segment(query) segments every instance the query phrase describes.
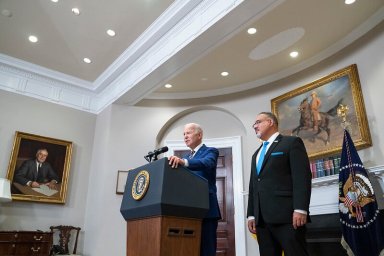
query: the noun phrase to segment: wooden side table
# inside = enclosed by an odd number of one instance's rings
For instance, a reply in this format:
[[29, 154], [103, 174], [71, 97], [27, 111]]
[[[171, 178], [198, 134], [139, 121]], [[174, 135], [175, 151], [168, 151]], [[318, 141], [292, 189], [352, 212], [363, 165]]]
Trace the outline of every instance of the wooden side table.
[[49, 256], [51, 248], [52, 248], [53, 234], [52, 232], [32, 231], [0, 231], [0, 255], [7, 256], [15, 255], [20, 256], [26, 255], [31, 256]]

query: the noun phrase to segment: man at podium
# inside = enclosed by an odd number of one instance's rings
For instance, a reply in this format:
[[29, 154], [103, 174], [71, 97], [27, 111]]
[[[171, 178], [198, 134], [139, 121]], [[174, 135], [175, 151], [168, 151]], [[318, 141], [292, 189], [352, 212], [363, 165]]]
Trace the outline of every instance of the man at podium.
[[216, 239], [216, 232], [218, 224], [218, 221], [221, 217], [217, 198], [216, 177], [216, 171], [217, 161], [219, 153], [217, 149], [212, 147], [208, 147], [202, 143], [203, 133], [201, 126], [195, 123], [190, 123], [185, 125], [184, 130], [184, 143], [191, 149], [191, 153], [182, 158], [175, 156], [169, 156], [169, 164], [172, 168], [176, 168], [180, 165], [186, 167], [203, 178], [207, 179], [209, 188], [209, 209], [207, 214], [202, 221], [202, 227], [200, 251], [200, 256], [212, 256], [216, 255], [216, 248], [217, 244]]

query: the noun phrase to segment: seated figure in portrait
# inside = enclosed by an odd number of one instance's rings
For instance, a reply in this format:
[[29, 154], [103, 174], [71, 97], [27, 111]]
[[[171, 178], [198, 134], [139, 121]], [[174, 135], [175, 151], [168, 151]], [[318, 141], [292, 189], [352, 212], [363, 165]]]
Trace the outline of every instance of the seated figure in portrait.
[[21, 185], [28, 186], [34, 188], [40, 188], [41, 185], [45, 185], [52, 189], [57, 189], [57, 185], [60, 181], [59, 177], [50, 164], [46, 160], [48, 156], [48, 149], [42, 148], [37, 150], [36, 157], [37, 158], [24, 161], [20, 168], [16, 170], [13, 181]]

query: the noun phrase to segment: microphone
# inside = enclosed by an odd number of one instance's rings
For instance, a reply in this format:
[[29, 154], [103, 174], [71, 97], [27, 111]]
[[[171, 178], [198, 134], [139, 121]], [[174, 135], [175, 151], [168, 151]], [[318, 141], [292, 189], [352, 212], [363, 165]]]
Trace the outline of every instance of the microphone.
[[143, 157], [149, 162], [150, 162], [152, 157], [154, 157], [154, 160], [157, 160], [157, 156], [160, 154], [164, 153], [168, 151], [168, 147], [166, 146], [158, 149], [156, 149], [152, 152], [147, 152], [149, 153], [145, 156]]

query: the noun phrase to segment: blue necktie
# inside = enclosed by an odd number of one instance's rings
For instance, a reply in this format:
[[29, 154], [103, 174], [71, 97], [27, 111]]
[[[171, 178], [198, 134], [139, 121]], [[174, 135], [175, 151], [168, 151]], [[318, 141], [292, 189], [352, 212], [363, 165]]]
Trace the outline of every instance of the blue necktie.
[[261, 151], [259, 157], [257, 164], [257, 174], [261, 173], [260, 172], [260, 170], [262, 166], [264, 159], [267, 147], [267, 146], [269, 143], [270, 142], [267, 141], [263, 142], [263, 146]]

